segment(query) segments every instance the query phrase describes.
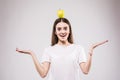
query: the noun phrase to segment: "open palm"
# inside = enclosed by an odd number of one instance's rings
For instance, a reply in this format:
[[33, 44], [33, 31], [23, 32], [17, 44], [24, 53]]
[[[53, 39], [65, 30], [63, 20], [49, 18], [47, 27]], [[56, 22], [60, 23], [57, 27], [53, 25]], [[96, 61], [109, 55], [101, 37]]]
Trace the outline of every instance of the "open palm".
[[23, 50], [16, 48], [16, 51], [20, 53], [28, 54], [32, 54], [32, 51], [30, 50]]
[[107, 40], [93, 44], [90, 48], [90, 53], [93, 53], [93, 50], [97, 47], [101, 45], [106, 43], [107, 42], [109, 41]]

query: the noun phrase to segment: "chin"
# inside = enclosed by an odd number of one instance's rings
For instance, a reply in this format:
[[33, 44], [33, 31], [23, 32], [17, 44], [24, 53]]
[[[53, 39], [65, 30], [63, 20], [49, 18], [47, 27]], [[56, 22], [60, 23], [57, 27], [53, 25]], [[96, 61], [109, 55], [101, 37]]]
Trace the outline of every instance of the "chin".
[[61, 42], [66, 42], [68, 40], [66, 39], [60, 39]]

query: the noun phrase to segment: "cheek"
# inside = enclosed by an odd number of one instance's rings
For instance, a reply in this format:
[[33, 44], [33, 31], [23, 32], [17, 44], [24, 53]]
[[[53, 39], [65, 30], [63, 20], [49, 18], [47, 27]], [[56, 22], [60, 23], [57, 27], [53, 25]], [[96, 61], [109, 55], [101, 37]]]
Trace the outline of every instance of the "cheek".
[[68, 33], [70, 33], [70, 30], [65, 31]]
[[55, 35], [57, 35], [58, 37], [59, 32], [57, 31], [56, 30]]

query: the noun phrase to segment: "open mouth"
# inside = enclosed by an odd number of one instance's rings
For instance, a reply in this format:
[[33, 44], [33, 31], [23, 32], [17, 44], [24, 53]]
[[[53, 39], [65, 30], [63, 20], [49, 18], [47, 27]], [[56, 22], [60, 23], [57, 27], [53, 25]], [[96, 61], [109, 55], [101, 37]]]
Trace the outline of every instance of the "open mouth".
[[67, 34], [65, 33], [66, 34], [61, 34], [58, 36], [62, 37], [66, 37]]

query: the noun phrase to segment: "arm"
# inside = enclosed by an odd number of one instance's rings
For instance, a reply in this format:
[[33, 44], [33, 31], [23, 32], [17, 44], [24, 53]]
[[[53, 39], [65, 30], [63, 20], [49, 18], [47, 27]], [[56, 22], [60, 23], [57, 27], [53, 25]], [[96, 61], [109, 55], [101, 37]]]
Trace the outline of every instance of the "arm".
[[47, 74], [49, 70], [50, 64], [49, 62], [45, 62], [41, 64], [39, 62], [37, 58], [33, 52], [29, 50], [21, 50], [17, 48], [16, 51], [20, 53], [23, 53], [31, 55], [32, 58], [35, 65], [36, 69], [42, 78], [44, 78]]
[[104, 44], [105, 43], [109, 41], [108, 40], [98, 43], [95, 44], [91, 46], [90, 51], [89, 53], [87, 62], [80, 63], [80, 65], [81, 69], [84, 74], [88, 74], [88, 73], [90, 69], [92, 60], [93, 50], [100, 45]]

